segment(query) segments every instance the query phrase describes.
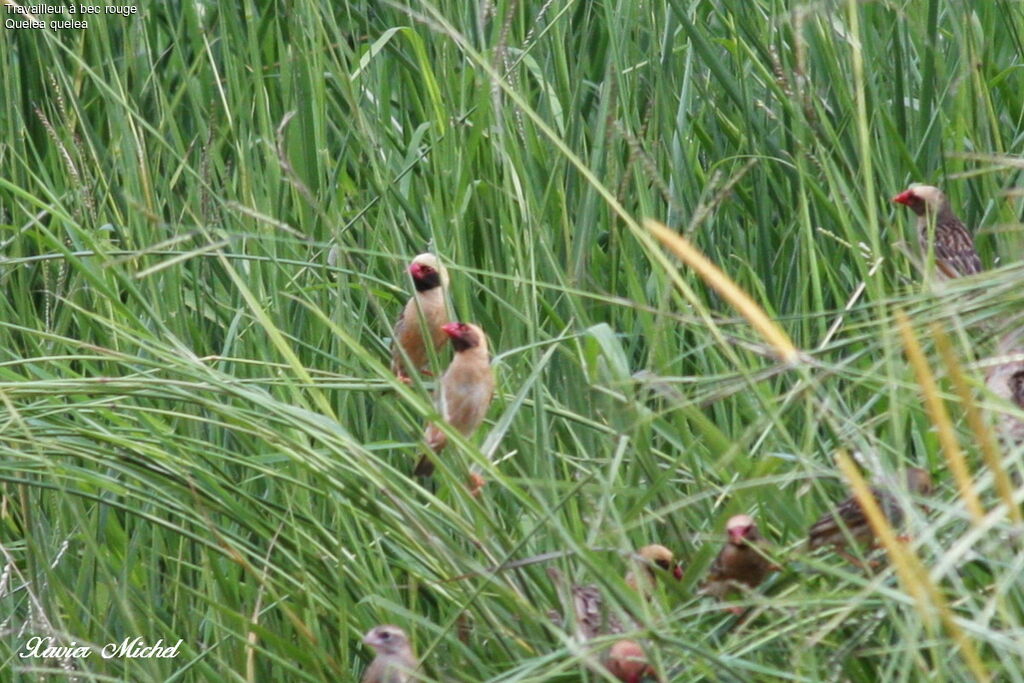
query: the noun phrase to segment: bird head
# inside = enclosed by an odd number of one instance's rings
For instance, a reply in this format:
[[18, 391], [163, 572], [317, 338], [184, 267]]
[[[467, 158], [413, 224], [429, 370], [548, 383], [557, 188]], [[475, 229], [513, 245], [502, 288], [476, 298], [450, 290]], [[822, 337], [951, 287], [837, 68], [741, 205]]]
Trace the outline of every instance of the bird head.
[[652, 544], [641, 548], [636, 552], [644, 561], [658, 567], [664, 571], [671, 572], [675, 579], [680, 580], [683, 576], [683, 571], [680, 565], [676, 563], [673, 552], [664, 546], [657, 544]]
[[923, 216], [926, 212], [936, 216], [947, 200], [943, 192], [936, 187], [927, 185], [913, 184], [908, 189], [892, 198], [893, 202], [907, 206], [918, 216]]
[[408, 270], [417, 291], [422, 292], [441, 287], [447, 287], [448, 283], [447, 271], [434, 254], [424, 253], [416, 256], [409, 265]]
[[391, 625], [379, 625], [370, 630], [363, 639], [363, 643], [382, 654], [398, 654], [408, 648], [409, 642], [405, 632], [399, 627]]
[[639, 683], [647, 676], [654, 676], [654, 672], [648, 663], [642, 647], [633, 640], [619, 640], [609, 650], [606, 660], [606, 666], [608, 670], [615, 678], [626, 683]]
[[753, 540], [757, 532], [757, 528], [755, 523], [751, 517], [747, 515], [737, 515], [730, 518], [727, 523], [726, 528], [727, 534], [729, 538], [729, 542], [735, 545], [741, 545], [747, 540]]
[[442, 326], [441, 329], [451, 340], [453, 348], [457, 353], [476, 348], [482, 348], [486, 353], [486, 338], [480, 327], [472, 324], [460, 322], [451, 322]]

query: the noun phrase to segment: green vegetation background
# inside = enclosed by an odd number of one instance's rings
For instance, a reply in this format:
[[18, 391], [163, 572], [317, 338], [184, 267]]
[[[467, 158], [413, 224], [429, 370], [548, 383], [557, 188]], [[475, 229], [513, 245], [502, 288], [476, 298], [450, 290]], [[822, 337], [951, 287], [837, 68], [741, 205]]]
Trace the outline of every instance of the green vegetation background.
[[[1024, 681], [1024, 560], [951, 388], [941, 385], [989, 516], [973, 526], [952, 481], [892, 319], [896, 307], [907, 310], [940, 378], [930, 324], [949, 331], [982, 408], [1011, 410], [980, 389], [995, 324], [1021, 308], [1020, 152], [1024, 141], [1024, 6], [1019, 2], [703, 0], [320, 2], [144, 2], [137, 17], [90, 17], [86, 31], [0, 31], [0, 664], [12, 681], [79, 676], [78, 680], [355, 680], [370, 656], [358, 639], [374, 623], [396, 622], [411, 634], [431, 680], [600, 681], [581, 648], [547, 618], [562, 602], [544, 569], [555, 564], [574, 580], [596, 583], [637, 616], [650, 655], [673, 680], [971, 680], [962, 643], [972, 642], [988, 676]], [[409, 478], [430, 408], [429, 383], [401, 388], [386, 370], [391, 323], [411, 290], [403, 265], [429, 247], [450, 265], [454, 309], [489, 332], [500, 389], [479, 438], [449, 449], [432, 484]], [[941, 488], [925, 517], [915, 515], [915, 546], [948, 604], [955, 628], [915, 602], [888, 568], [868, 574], [831, 555], [801, 552], [806, 527], [845, 491], [833, 462], [838, 449], [860, 453], [867, 474], [928, 466]], [[911, 218], [887, 200], [913, 180], [942, 184], [977, 237], [982, 260], [995, 269], [969, 283], [921, 288]], [[785, 569], [745, 601], [756, 608], [743, 625], [696, 592], [731, 513], [754, 513]], [[797, 369], [780, 368], [754, 331], [693, 273], [669, 258], [633, 222], [652, 216], [685, 234], [779, 321], [807, 357]], [[45, 661], [18, 658], [30, 635], [100, 645], [133, 636], [184, 642], [178, 659]], [[622, 583], [628, 550], [658, 540], [683, 560], [687, 576], [639, 604]], [[444, 580], [555, 550], [567, 556], [488, 576]], [[463, 487], [471, 466], [489, 480], [478, 502]]]

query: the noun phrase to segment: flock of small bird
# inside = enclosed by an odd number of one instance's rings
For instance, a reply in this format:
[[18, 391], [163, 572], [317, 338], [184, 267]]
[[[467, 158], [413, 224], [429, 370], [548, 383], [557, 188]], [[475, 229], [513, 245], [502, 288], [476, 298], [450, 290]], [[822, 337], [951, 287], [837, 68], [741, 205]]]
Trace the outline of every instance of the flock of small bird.
[[[403, 310], [393, 332], [392, 371], [407, 384], [414, 373], [423, 372], [446, 341], [450, 341], [455, 356], [438, 383], [435, 401], [441, 419], [468, 439], [484, 420], [495, 389], [486, 336], [478, 325], [450, 321], [445, 294], [448, 283], [448, 272], [433, 254], [416, 255], [408, 269], [416, 291]], [[927, 261], [933, 259], [940, 278], [945, 279], [980, 273], [982, 266], [969, 231], [954, 214], [943, 192], [932, 186], [914, 185], [892, 199], [916, 213], [920, 248]], [[776, 567], [768, 558], [768, 544], [749, 515], [735, 515], [726, 524], [726, 542], [712, 564], [702, 592], [723, 601], [758, 587]], [[852, 563], [862, 563], [844, 550], [851, 545], [866, 546], [875, 542], [874, 532], [858, 499], [852, 495], [823, 516], [808, 529], [808, 550], [829, 547]], [[362, 642], [376, 651], [376, 657], [363, 675], [362, 683], [406, 683], [417, 679], [420, 666], [405, 631], [394, 625], [379, 625], [368, 632]], [[577, 634], [581, 640], [626, 632], [622, 620], [606, 611], [601, 590], [595, 586], [568, 586], [553, 567], [548, 574], [566, 592]], [[626, 584], [649, 599], [659, 574], [682, 579], [683, 572], [669, 548], [651, 544], [638, 550], [633, 560], [643, 570], [627, 573]], [[600, 662], [607, 672], [623, 682], [636, 683], [646, 679], [663, 680], [648, 662], [641, 644], [624, 638], [614, 642]], [[1024, 361], [1000, 363], [989, 374], [987, 385], [996, 395], [1024, 408]], [[900, 528], [906, 514], [891, 486], [870, 489], [878, 506], [892, 527]], [[933, 485], [928, 471], [908, 467], [905, 482], [907, 494], [927, 497]], [[1024, 421], [1006, 413], [1000, 417], [999, 432], [1010, 443], [1024, 443]], [[428, 424], [423, 438], [435, 457], [448, 441], [443, 426]], [[1004, 354], [1020, 352], [1024, 327], [1001, 340], [998, 351]], [[430, 476], [435, 466], [430, 456], [424, 456], [416, 466], [415, 475]], [[475, 473], [468, 478], [471, 493], [478, 496], [485, 481]], [[739, 616], [744, 611], [736, 605], [725, 608]], [[555, 612], [551, 619], [561, 625], [563, 617]]]

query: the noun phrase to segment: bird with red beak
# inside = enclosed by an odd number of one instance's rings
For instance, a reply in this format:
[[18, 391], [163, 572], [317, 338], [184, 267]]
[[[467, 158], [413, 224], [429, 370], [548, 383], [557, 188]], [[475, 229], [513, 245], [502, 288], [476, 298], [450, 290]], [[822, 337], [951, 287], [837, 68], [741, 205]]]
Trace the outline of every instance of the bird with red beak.
[[[437, 409], [445, 422], [465, 436], [470, 437], [483, 421], [492, 399], [494, 390], [494, 377], [490, 362], [486, 336], [479, 326], [461, 322], [452, 322], [441, 326], [442, 333], [447, 336], [455, 352], [453, 360], [440, 380], [436, 398]], [[435, 423], [427, 426], [424, 436], [426, 443], [434, 453], [440, 452], [447, 443], [447, 436]], [[419, 476], [431, 476], [435, 467], [429, 456], [423, 456], [414, 471]], [[470, 484], [478, 492], [483, 480], [477, 475], [477, 481]]]
[[439, 350], [448, 338], [441, 329], [449, 320], [446, 292], [448, 285], [448, 276], [445, 268], [433, 254], [423, 253], [414, 258], [407, 269], [416, 292], [405, 306], [394, 328], [393, 337], [391, 370], [404, 382], [409, 383], [412, 372], [423, 371], [429, 363], [430, 349]]
[[[726, 523], [727, 542], [712, 564], [708, 578], [701, 590], [719, 599], [725, 599], [735, 593], [754, 588], [761, 584], [770, 572], [776, 568], [765, 555], [767, 543], [760, 533], [753, 519], [749, 515], [742, 514], [731, 517]], [[742, 613], [742, 608], [730, 606], [729, 610], [737, 614]]]
[[[568, 590], [579, 641], [584, 642], [603, 635], [624, 633], [626, 629], [620, 616], [607, 604], [602, 590], [594, 584], [580, 585], [569, 585], [556, 567], [548, 568], [548, 574], [563, 591]], [[627, 572], [624, 579], [628, 586], [649, 600], [662, 573], [669, 573], [677, 580], [683, 579], [683, 571], [671, 550], [659, 543], [640, 547], [630, 558], [634, 568]], [[552, 612], [552, 621], [563, 625], [562, 617], [556, 612]], [[640, 624], [634, 624], [635, 628], [640, 628]]]
[[645, 597], [649, 597], [657, 579], [656, 569], [672, 574], [677, 581], [683, 578], [683, 568], [676, 562], [673, 552], [663, 545], [657, 544], [652, 544], [642, 547], [636, 552], [639, 569], [631, 571], [625, 577], [626, 582], [630, 587], [643, 593]]
[[916, 214], [919, 242], [922, 253], [926, 258], [934, 251], [935, 265], [941, 275], [949, 279], [981, 272], [982, 265], [970, 233], [959, 218], [955, 215], [945, 194], [934, 186], [915, 184], [908, 189], [892, 198], [893, 202], [907, 206]]

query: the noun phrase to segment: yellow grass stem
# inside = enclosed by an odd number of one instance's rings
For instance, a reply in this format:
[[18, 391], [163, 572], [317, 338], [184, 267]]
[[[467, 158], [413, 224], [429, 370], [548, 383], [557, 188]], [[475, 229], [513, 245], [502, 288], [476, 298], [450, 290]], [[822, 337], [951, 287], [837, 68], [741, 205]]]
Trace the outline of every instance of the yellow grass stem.
[[1002, 465], [1000, 454], [991, 430], [986, 423], [973, 397], [949, 337], [939, 325], [933, 324], [931, 330], [938, 349], [966, 416], [968, 424], [975, 435], [981, 452], [987, 466], [993, 474], [996, 490], [1007, 509], [1013, 522], [1018, 525], [1024, 523], [1020, 509], [1013, 501], [1014, 489], [1010, 478]]
[[961, 495], [975, 525], [980, 525], [985, 515], [984, 510], [973, 484], [966, 460], [956, 438], [951, 420], [943, 402], [940, 397], [936, 381], [928, 365], [919, 342], [911, 327], [907, 315], [902, 311], [896, 311], [896, 319], [908, 359], [915, 372], [922, 391], [926, 409], [937, 430], [942, 450]]
[[683, 236], [673, 231], [658, 221], [647, 219], [644, 223], [646, 228], [673, 254], [696, 272], [702, 280], [716, 291], [747, 320], [774, 350], [778, 358], [786, 363], [795, 364], [799, 359], [800, 353], [783, 329], [775, 323], [754, 300], [731, 279], [728, 275], [712, 262]]
[[905, 544], [899, 540], [896, 533], [881, 510], [868, 484], [861, 475], [853, 461], [845, 452], [837, 454], [837, 463], [866, 517], [875, 535], [887, 552], [903, 587], [913, 599], [925, 624], [929, 626], [934, 625], [934, 615], [936, 611], [944, 627], [960, 648], [963, 659], [977, 681], [990, 681], [989, 676], [973, 642], [957, 624], [937, 585], [933, 582], [926, 568], [914, 552]]

